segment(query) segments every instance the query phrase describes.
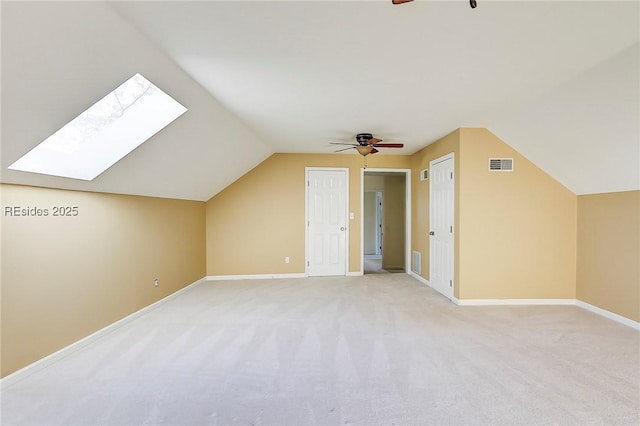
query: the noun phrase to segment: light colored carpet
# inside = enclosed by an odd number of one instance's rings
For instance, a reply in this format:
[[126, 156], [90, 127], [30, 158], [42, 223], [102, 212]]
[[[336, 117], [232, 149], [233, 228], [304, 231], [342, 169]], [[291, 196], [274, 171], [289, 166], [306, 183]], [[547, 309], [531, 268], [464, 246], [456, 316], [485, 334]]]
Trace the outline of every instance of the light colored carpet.
[[375, 274], [398, 273], [403, 273], [406, 272], [402, 269], [382, 269], [382, 257], [364, 257], [364, 274]]
[[358, 277], [252, 281], [205, 282], [81, 350], [36, 373], [2, 389], [2, 425], [130, 425], [147, 424], [200, 425], [426, 425], [467, 424], [490, 425], [558, 424], [563, 425], [640, 424], [640, 341], [639, 332], [573, 306], [533, 307], [458, 307], [404, 273]]

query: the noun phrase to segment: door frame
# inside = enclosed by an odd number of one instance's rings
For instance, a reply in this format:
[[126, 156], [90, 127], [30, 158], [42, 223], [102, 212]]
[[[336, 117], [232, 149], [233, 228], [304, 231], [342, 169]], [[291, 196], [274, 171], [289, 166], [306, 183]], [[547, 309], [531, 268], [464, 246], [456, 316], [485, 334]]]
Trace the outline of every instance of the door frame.
[[349, 274], [350, 242], [349, 236], [350, 234], [350, 228], [349, 213], [350, 209], [349, 200], [349, 168], [325, 167], [305, 167], [305, 178], [304, 182], [308, 184], [305, 187], [305, 222], [308, 222], [305, 226], [305, 276], [309, 277], [309, 212], [308, 208], [309, 198], [309, 171], [345, 171], [345, 221], [346, 225], [345, 240], [345, 276]]
[[[456, 179], [455, 156], [455, 152], [450, 153], [429, 161], [429, 166], [429, 220], [428, 227], [430, 232], [432, 228], [431, 224], [433, 207], [432, 198], [432, 182], [431, 180], [433, 165], [449, 160], [452, 160], [453, 199], [452, 198], [453, 207], [452, 212], [453, 216], [451, 260], [453, 264], [451, 282], [450, 292], [451, 297], [442, 293], [430, 284], [430, 286], [440, 294], [453, 302], [455, 299], [455, 289], [457, 285], [455, 278], [455, 254], [457, 229], [455, 225], [456, 215], [456, 204], [455, 200], [456, 194]], [[431, 260], [432, 252], [432, 247], [431, 238], [429, 235], [429, 281], [431, 281], [433, 264]]]
[[405, 273], [409, 273], [411, 260], [411, 173], [411, 169], [389, 168], [360, 168], [360, 181], [361, 185], [360, 192], [360, 271], [359, 275], [364, 275], [364, 194], [365, 190], [364, 179], [365, 173], [370, 172], [405, 173]]
[[383, 235], [382, 230], [382, 222], [383, 218], [382, 215], [383, 191], [375, 191], [376, 197], [376, 255], [382, 256]]
[[[381, 249], [382, 241], [382, 232], [381, 228], [382, 222], [382, 212], [381, 206], [383, 195], [382, 197], [383, 191], [376, 189], [372, 189], [368, 190], [365, 190], [364, 193], [375, 194], [376, 205], [375, 218], [376, 224], [375, 243], [376, 247], [375, 251], [374, 256], [378, 256], [381, 255], [382, 247]], [[364, 242], [364, 219], [363, 215], [363, 240]], [[363, 206], [363, 214], [364, 216], [364, 204]], [[364, 244], [363, 249], [364, 251]]]

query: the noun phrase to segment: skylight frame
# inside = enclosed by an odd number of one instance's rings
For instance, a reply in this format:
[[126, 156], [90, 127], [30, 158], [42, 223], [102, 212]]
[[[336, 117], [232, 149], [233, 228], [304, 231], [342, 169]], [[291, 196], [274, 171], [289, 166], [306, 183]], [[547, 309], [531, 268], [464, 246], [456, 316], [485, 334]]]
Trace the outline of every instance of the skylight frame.
[[72, 120], [12, 164], [8, 168], [13, 170], [82, 180], [91, 181], [104, 172], [167, 126], [187, 111], [185, 107], [141, 75], [137, 73]]

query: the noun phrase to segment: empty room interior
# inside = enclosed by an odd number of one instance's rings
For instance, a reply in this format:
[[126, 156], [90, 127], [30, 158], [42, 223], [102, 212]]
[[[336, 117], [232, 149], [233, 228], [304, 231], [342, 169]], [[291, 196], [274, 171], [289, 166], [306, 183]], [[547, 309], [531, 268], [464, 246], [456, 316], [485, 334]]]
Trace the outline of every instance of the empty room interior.
[[0, 424], [7, 425], [191, 425], [640, 424], [640, 3], [636, 1], [561, 2], [468, 0], [362, 1], [4, 1], [0, 1], [1, 39]]

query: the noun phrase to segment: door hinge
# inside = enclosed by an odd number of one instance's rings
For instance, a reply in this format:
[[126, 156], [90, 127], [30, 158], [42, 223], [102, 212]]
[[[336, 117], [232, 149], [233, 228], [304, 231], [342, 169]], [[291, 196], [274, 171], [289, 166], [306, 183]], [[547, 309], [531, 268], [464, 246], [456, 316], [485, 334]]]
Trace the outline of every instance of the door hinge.
[[309, 188], [310, 184], [310, 181], [307, 181], [307, 185]]
[[307, 265], [308, 267], [310, 262], [308, 261], [307, 261]]
[[450, 287], [452, 287], [452, 280], [450, 280]]
[[450, 227], [450, 233], [452, 233], [453, 232], [452, 227], [451, 225]]

